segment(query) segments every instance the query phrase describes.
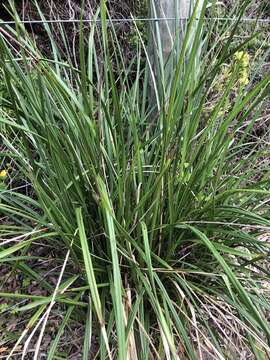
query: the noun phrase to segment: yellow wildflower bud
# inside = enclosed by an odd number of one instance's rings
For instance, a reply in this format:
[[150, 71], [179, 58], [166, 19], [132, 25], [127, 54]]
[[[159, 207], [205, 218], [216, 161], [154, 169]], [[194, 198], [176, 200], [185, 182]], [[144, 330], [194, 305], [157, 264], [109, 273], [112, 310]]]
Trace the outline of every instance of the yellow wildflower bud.
[[6, 170], [2, 170], [1, 172], [0, 170], [0, 179], [3, 179], [7, 177], [7, 171]]

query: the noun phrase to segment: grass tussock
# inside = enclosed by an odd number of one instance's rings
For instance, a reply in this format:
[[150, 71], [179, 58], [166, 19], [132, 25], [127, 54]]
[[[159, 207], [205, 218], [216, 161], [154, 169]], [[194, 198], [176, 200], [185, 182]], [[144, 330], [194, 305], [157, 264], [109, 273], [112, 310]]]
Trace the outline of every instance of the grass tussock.
[[[4, 161], [12, 163], [18, 174], [16, 187], [0, 189], [0, 209], [3, 219], [0, 229], [3, 240], [0, 258], [33, 277], [26, 258], [34, 243], [47, 244], [64, 251], [56, 283], [52, 286], [44, 281], [39, 284], [47, 288], [48, 296], [30, 298], [28, 294], [15, 293], [14, 298], [25, 297], [29, 303], [16, 307], [19, 314], [30, 313], [28, 326], [17, 338], [8, 358], [22, 343], [24, 356], [34, 334], [38, 334], [33, 355], [37, 358], [53, 307], [61, 303], [64, 316], [49, 347], [47, 358], [54, 359], [59, 355], [58, 346], [63, 332], [73, 318], [80, 317], [86, 329], [82, 345], [83, 359], [94, 358], [93, 346], [99, 359], [215, 359], [240, 358], [242, 349], [260, 359], [269, 354], [270, 329], [266, 316], [269, 311], [269, 294], [264, 290], [270, 272], [262, 265], [269, 262], [269, 240], [264, 236], [270, 229], [269, 206], [269, 170], [257, 164], [267, 153], [260, 140], [252, 135], [253, 127], [263, 113], [270, 82], [270, 74], [255, 78], [248, 75], [247, 52], [248, 40], [236, 44], [233, 39], [240, 23], [225, 23], [219, 30], [219, 37], [213, 44], [212, 31], [215, 24], [203, 20], [207, 4], [205, 0], [201, 12], [201, 19], [196, 21], [197, 7], [188, 23], [182, 48], [174, 50], [166, 65], [153, 68], [139, 31], [136, 58], [127, 66], [113, 28], [108, 29], [104, 1], [97, 15], [102, 21], [102, 33], [95, 24], [91, 28], [86, 51], [82, 30], [79, 46], [80, 60], [79, 69], [61, 60], [61, 54], [51, 36], [53, 59], [43, 58], [19, 22], [16, 30], [3, 31], [0, 40], [0, 61], [6, 92], [0, 121]], [[245, 9], [244, 3], [236, 15], [240, 19]], [[9, 176], [7, 171], [1, 179], [3, 185]], [[75, 270], [73, 274], [66, 270], [70, 263]], [[254, 72], [258, 72], [264, 61], [263, 57]], [[26, 191], [18, 190], [24, 180]], [[13, 296], [3, 292], [2, 298]], [[157, 47], [157, 56], [163, 50]]]

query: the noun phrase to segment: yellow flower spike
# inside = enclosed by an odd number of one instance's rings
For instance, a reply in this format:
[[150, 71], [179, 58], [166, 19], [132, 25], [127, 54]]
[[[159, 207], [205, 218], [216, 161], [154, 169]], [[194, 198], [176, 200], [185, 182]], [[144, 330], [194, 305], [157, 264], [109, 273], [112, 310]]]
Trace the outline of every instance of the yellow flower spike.
[[1, 172], [0, 170], [0, 179], [5, 179], [7, 176], [7, 171], [6, 170], [2, 170]]

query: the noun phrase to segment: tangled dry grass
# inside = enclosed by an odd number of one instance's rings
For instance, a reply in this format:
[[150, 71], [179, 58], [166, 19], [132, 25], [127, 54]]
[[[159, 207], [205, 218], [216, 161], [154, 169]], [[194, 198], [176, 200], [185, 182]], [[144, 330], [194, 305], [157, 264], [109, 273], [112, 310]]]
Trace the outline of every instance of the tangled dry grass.
[[[41, 20], [41, 14], [45, 19], [54, 20], [77, 20], [81, 18], [84, 20], [92, 20], [97, 10], [100, 5], [100, 1], [96, 0], [85, 0], [83, 7], [81, 0], [43, 0], [38, 2], [40, 13], [33, 1], [29, 0], [23, 0], [15, 5], [21, 20]], [[77, 22], [72, 23], [50, 24], [50, 29], [53, 34], [57, 47], [62, 50], [63, 59], [68, 52], [70, 56], [69, 60], [77, 66], [79, 61], [78, 58], [78, 53], [76, 49], [79, 40], [80, 24]], [[111, 18], [120, 19], [128, 18], [132, 15], [137, 16], [146, 15], [147, 11], [146, 0], [141, 0], [137, 1], [131, 0], [123, 1], [109, 0], [106, 4]], [[36, 43], [46, 56], [49, 56], [52, 51], [49, 37], [47, 32], [43, 25], [36, 23], [26, 25], [26, 28], [31, 34]], [[130, 58], [132, 51], [132, 46], [129, 35], [132, 31], [132, 24], [123, 20], [117, 27], [118, 37], [122, 45], [125, 49], [126, 58]], [[85, 23], [84, 28], [85, 36], [89, 33], [90, 28], [89, 23]], [[63, 39], [63, 30], [64, 34], [65, 39]]]

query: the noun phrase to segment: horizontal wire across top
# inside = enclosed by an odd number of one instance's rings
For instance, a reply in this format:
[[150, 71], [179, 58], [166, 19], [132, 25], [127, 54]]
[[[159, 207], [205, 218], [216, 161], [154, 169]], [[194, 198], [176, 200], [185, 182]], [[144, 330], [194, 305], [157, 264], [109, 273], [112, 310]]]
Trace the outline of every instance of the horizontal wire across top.
[[[100, 23], [103, 21], [100, 19], [50, 19], [46, 20], [28, 20], [8, 21], [0, 21], [0, 26], [6, 25], [27, 24], [41, 24], [45, 23], [49, 24], [60, 23]], [[185, 21], [189, 19], [189, 17], [177, 18], [151, 17], [153, 18], [124, 18], [114, 19], [116, 18], [106, 20], [107, 23], [117, 23], [138, 22], [149, 22], [172, 21]], [[214, 21], [223, 21], [238, 22], [236, 21], [245, 22], [270, 23], [270, 19], [254, 18], [243, 18], [217, 17], [205, 17], [204, 20], [209, 21], [213, 20]], [[195, 20], [200, 20], [200, 18], [196, 18]]]

